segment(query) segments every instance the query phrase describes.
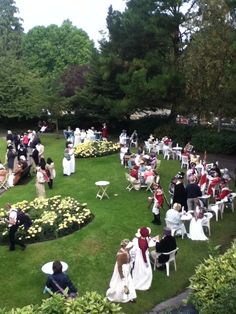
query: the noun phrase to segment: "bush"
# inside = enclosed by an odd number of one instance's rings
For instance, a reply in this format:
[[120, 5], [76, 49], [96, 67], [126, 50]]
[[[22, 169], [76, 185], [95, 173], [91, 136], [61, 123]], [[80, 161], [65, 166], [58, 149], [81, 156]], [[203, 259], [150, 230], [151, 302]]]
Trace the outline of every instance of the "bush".
[[211, 256], [200, 265], [197, 268], [194, 275], [190, 279], [190, 288], [193, 290], [190, 296], [189, 301], [194, 304], [201, 314], [207, 314], [229, 314], [234, 313], [236, 306], [236, 240], [230, 249], [223, 255], [216, 257]]
[[87, 292], [84, 296], [74, 299], [70, 299], [66, 300], [63, 296], [59, 294], [55, 294], [51, 297], [44, 300], [40, 306], [36, 305], [29, 305], [22, 308], [17, 308], [10, 311], [0, 309], [0, 314], [62, 314], [71, 313], [82, 314], [86, 313], [91, 314], [123, 314], [121, 308], [118, 304], [110, 303], [107, 299], [95, 292]]
[[87, 141], [89, 142], [82, 143], [76, 146], [75, 149], [75, 157], [79, 158], [98, 157], [108, 155], [116, 152], [120, 150], [120, 145], [118, 144], [114, 144], [113, 142], [103, 141]]
[[[22, 225], [20, 226], [16, 235], [20, 240], [23, 239], [27, 242], [30, 243], [52, 239], [69, 234], [79, 229], [93, 218], [89, 209], [86, 208], [87, 204], [81, 204], [76, 200], [71, 197], [62, 198], [61, 196], [54, 196], [47, 199], [43, 199], [35, 198], [32, 202], [24, 201], [14, 204], [13, 207], [21, 209], [24, 212], [28, 213], [33, 222], [33, 224], [26, 233]], [[0, 239], [4, 242], [8, 241], [8, 223], [5, 221], [0, 221]], [[0, 218], [7, 218], [8, 215], [2, 207], [0, 210]]]
[[204, 127], [194, 126], [180, 125], [171, 123], [169, 124], [165, 124], [154, 130], [155, 137], [160, 138], [167, 136], [172, 139], [174, 143], [178, 143], [180, 146], [184, 146], [189, 140], [198, 152], [203, 152], [206, 150], [209, 153], [217, 153], [232, 154], [236, 154], [236, 133], [232, 131], [222, 130], [219, 134], [215, 129]]

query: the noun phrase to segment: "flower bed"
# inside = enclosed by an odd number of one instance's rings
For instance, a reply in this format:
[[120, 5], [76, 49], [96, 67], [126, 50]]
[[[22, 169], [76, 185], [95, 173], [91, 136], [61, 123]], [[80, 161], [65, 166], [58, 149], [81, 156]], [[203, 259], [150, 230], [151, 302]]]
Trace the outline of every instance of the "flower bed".
[[83, 143], [82, 143], [76, 146], [75, 149], [75, 157], [79, 158], [94, 157], [98, 157], [111, 154], [116, 152], [120, 150], [120, 145], [116, 143], [105, 141], [91, 141]]
[[[79, 229], [92, 220], [93, 216], [85, 203], [81, 204], [76, 200], [70, 197], [53, 196], [53, 197], [46, 199], [41, 199], [37, 198], [30, 202], [26, 201], [18, 202], [12, 206], [20, 209], [24, 212], [28, 213], [33, 223], [26, 233], [24, 227], [20, 226], [17, 232], [17, 238], [26, 240], [24, 241], [30, 243], [53, 239], [67, 235]], [[8, 223], [4, 221], [0, 221], [0, 241], [5, 243], [8, 239]], [[5, 209], [0, 208], [0, 218], [8, 218]]]

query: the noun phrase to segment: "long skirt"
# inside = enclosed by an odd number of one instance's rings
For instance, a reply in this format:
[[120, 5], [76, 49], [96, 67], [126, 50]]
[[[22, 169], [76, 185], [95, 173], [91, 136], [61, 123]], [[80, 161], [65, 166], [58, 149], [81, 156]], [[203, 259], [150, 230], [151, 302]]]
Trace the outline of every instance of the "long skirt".
[[67, 160], [64, 156], [62, 164], [63, 166], [63, 175], [65, 175], [70, 176], [71, 174], [71, 167], [70, 160]]
[[44, 183], [40, 183], [36, 182], [36, 193], [38, 198], [45, 198], [46, 196], [45, 187]]
[[[122, 266], [122, 270], [124, 275], [124, 279], [121, 279], [119, 274], [118, 269], [117, 263], [116, 262], [114, 269], [112, 277], [110, 282], [110, 286], [106, 293], [107, 298], [112, 302], [126, 303], [134, 299], [137, 297], [132, 278], [130, 272], [130, 265], [128, 264], [123, 264]], [[126, 292], [124, 288], [125, 286], [129, 289]]]

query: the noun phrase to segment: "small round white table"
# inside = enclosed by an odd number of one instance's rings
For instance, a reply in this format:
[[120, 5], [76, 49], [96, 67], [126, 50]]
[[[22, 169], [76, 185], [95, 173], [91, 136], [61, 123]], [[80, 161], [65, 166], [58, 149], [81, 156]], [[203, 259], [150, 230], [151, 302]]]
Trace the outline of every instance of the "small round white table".
[[104, 197], [107, 197], [109, 200], [109, 197], [106, 192], [107, 189], [110, 183], [109, 181], [98, 181], [94, 184], [99, 188], [97, 193], [96, 198], [100, 198], [101, 201]]
[[[49, 262], [43, 265], [41, 269], [43, 273], [47, 274], [51, 274], [49, 275], [53, 274], [53, 268], [52, 270], [53, 262], [55, 261], [50, 261], [52, 262]], [[68, 271], [67, 270], [68, 268], [68, 264], [62, 261], [61, 260], [62, 268], [62, 272]]]

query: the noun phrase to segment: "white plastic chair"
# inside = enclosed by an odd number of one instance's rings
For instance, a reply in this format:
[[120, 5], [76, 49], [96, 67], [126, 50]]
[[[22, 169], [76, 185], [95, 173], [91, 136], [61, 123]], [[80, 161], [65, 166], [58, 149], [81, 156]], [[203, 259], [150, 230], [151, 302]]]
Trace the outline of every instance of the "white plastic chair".
[[209, 213], [205, 213], [204, 216], [204, 218], [202, 220], [202, 227], [206, 227], [208, 230], [209, 237], [211, 234], [210, 221], [213, 216], [213, 214], [208, 212]]
[[[166, 273], [169, 278], [170, 270], [170, 263], [173, 262], [174, 264], [175, 271], [177, 271], [176, 258], [176, 252], [177, 252], [179, 248], [177, 247], [176, 249], [166, 253], [160, 253], [164, 255], [169, 255], [169, 260], [165, 263], [166, 267]], [[158, 256], [161, 254], [158, 254], [154, 260], [154, 265], [153, 269], [155, 270], [157, 268], [158, 258]]]
[[166, 265], [166, 273], [169, 278], [170, 267], [170, 263], [173, 262], [174, 264], [175, 271], [177, 271], [176, 258], [176, 252], [177, 252], [179, 248], [177, 247], [176, 249], [170, 252], [166, 253], [162, 253], [162, 254], [167, 255], [169, 255], [169, 260], [165, 263]]
[[176, 232], [179, 231], [181, 232], [181, 236], [183, 240], [184, 238], [185, 233], [184, 230], [184, 224], [183, 227], [180, 227], [176, 228], [176, 225], [174, 225], [169, 221], [166, 219], [165, 218], [166, 226], [167, 227], [171, 229], [171, 235], [174, 236], [175, 236]]
[[169, 160], [172, 155], [172, 151], [168, 146], [164, 146], [166, 147], [163, 147], [163, 156], [164, 154], [163, 158]]
[[185, 165], [188, 170], [189, 166], [189, 160], [188, 156], [182, 155], [181, 158], [181, 167], [182, 169]]
[[236, 198], [236, 193], [230, 193], [224, 200], [224, 204], [226, 207], [230, 206], [233, 213], [234, 211], [234, 201]]
[[150, 153], [153, 145], [151, 144], [147, 141], [143, 142], [145, 143], [145, 150], [149, 153]]
[[214, 204], [210, 204], [207, 210], [209, 211], [213, 211], [215, 213], [216, 221], [218, 221], [219, 211], [221, 215], [221, 219], [223, 219], [224, 205], [224, 201], [218, 201]]
[[160, 152], [163, 152], [163, 143], [161, 142], [156, 145], [156, 150], [159, 156]]

